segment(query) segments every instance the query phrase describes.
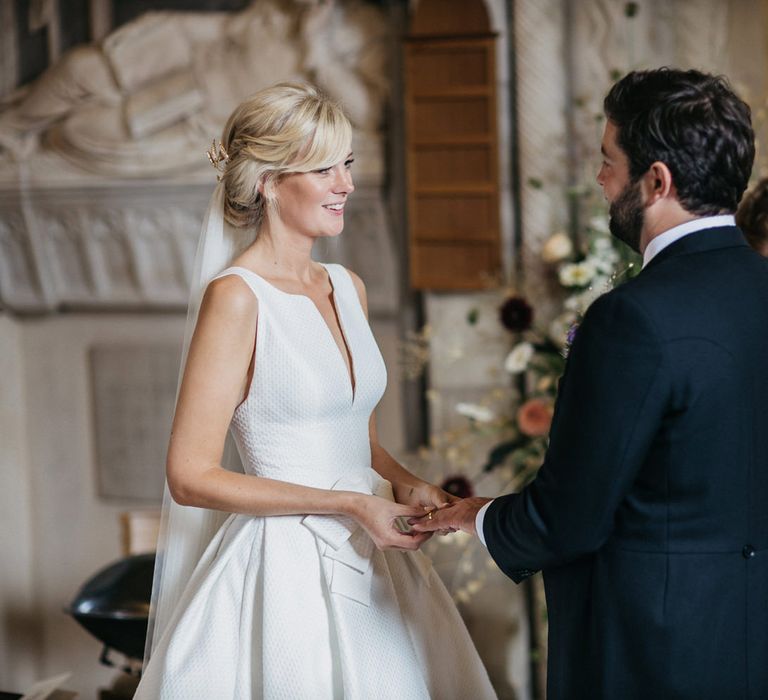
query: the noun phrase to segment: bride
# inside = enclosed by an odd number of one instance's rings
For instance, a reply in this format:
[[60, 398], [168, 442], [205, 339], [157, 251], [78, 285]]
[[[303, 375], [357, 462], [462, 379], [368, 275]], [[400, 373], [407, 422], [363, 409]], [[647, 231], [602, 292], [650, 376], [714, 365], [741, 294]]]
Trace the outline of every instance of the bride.
[[[221, 177], [204, 224], [187, 325], [195, 329], [188, 343], [167, 460], [167, 485], [173, 501], [166, 513], [153, 593], [153, 625], [148, 638], [150, 651], [136, 699], [374, 698], [490, 698], [496, 696], [457, 610], [428, 560], [417, 549], [429, 536], [407, 532], [406, 520], [447, 505], [454, 497], [408, 473], [377, 441], [373, 410], [385, 389], [386, 370], [367, 321], [365, 287], [358, 276], [338, 265], [316, 263], [310, 258], [314, 240], [341, 234], [347, 199], [353, 192], [350, 124], [338, 106], [310, 85], [283, 83], [260, 91], [237, 107], [225, 126], [221, 145], [208, 152]], [[233, 436], [242, 465], [241, 472], [224, 469], [227, 431]], [[208, 542], [211, 518], [220, 511], [230, 514]]]

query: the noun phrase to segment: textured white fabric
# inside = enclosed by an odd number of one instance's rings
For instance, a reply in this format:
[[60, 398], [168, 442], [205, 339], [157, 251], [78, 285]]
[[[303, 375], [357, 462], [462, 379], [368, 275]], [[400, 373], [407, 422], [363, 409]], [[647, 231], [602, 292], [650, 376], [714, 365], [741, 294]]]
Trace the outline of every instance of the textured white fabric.
[[[230, 515], [206, 550], [148, 664], [135, 697], [141, 700], [305, 699], [348, 698], [357, 700], [476, 699], [496, 697], [484, 668], [452, 600], [426, 558], [420, 552], [378, 551], [364, 530], [348, 517], [318, 515], [267, 517]], [[341, 266], [327, 265], [341, 326], [352, 357], [355, 391], [342, 355], [319, 311], [308, 297], [283, 292], [248, 270], [232, 267], [219, 275], [238, 274], [251, 288], [259, 301], [254, 374], [247, 399], [237, 409], [230, 424], [246, 473], [322, 488], [348, 489], [392, 497], [391, 486], [372, 470], [367, 420], [385, 389], [386, 370], [349, 275]]]

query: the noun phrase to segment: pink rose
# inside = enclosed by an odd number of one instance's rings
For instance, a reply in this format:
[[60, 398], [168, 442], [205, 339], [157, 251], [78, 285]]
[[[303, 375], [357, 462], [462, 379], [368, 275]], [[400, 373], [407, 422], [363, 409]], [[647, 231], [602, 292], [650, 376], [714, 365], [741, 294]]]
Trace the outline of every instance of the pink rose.
[[553, 415], [553, 407], [551, 402], [545, 399], [539, 398], [532, 398], [521, 405], [517, 412], [516, 418], [520, 431], [524, 434], [530, 437], [544, 436], [549, 432]]

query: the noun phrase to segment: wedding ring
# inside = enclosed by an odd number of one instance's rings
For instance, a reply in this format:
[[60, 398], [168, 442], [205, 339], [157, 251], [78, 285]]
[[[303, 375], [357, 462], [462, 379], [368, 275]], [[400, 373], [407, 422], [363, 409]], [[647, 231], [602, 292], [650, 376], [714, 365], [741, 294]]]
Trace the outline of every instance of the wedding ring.
[[432, 520], [433, 518], [433, 511], [429, 511], [427, 515], [427, 519]]

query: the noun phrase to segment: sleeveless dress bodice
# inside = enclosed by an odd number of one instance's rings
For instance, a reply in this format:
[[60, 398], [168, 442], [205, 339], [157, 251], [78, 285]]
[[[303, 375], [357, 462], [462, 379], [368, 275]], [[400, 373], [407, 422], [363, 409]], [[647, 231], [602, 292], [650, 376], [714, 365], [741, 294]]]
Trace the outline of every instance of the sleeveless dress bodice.
[[[339, 515], [255, 516], [236, 514], [227, 519], [205, 551], [143, 673], [136, 700], [246, 700], [250, 698], [297, 700], [378, 700], [479, 699], [496, 697], [456, 607], [423, 553], [379, 549], [354, 519]], [[385, 390], [386, 370], [351, 278], [342, 266], [326, 264], [333, 291], [332, 299], [351, 361], [352, 377], [343, 355], [321, 313], [309, 297], [284, 292], [249, 270], [230, 267], [218, 276], [238, 275], [259, 299], [253, 375], [244, 401], [235, 410], [230, 427], [246, 474], [319, 488], [357, 491], [393, 500], [392, 487], [371, 468], [369, 416]]]
[[246, 400], [237, 409], [232, 420], [232, 429], [246, 472], [261, 476], [328, 488], [341, 476], [370, 468], [371, 455], [368, 434], [368, 421], [386, 386], [386, 369], [350, 277], [342, 266], [328, 264], [327, 268], [333, 289], [333, 301], [351, 360], [354, 389], [346, 362], [323, 317], [309, 297], [284, 292], [248, 270], [235, 268], [260, 300], [257, 329], [254, 372]]

